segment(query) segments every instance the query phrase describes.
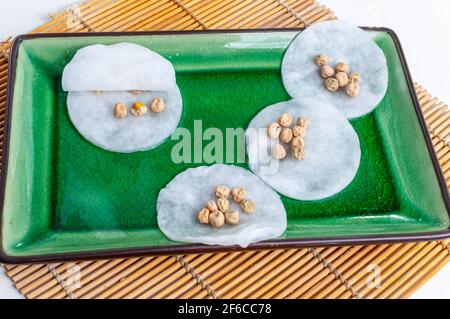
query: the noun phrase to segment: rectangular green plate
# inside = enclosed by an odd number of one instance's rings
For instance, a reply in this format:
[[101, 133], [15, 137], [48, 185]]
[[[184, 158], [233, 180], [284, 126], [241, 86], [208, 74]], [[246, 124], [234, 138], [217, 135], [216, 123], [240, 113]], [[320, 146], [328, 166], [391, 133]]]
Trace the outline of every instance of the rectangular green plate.
[[[158, 52], [173, 63], [183, 99], [184, 113], [180, 126], [193, 131], [195, 119], [203, 119], [203, 128], [216, 127], [220, 129], [246, 127], [254, 116], [265, 106], [289, 99], [280, 78], [280, 66], [285, 49], [300, 30], [264, 30], [260, 31], [99, 34], [69, 34], [22, 36], [16, 39], [11, 54], [1, 188], [1, 261], [15, 263], [139, 255], [234, 250], [240, 248], [182, 244], [171, 241], [160, 232], [156, 222], [156, 199], [159, 191], [176, 175], [189, 167], [212, 163], [174, 164], [171, 160], [171, 149], [176, 142], [170, 139], [153, 150], [128, 154], [113, 153], [101, 149], [84, 140], [70, 122], [66, 108], [66, 93], [60, 88], [62, 70], [79, 48], [96, 43], [109, 44], [126, 41], [139, 44]], [[314, 245], [350, 244], [435, 239], [449, 236], [449, 199], [448, 192], [421, 115], [411, 79], [397, 37], [389, 29], [369, 29], [375, 40], [386, 54], [390, 75], [387, 95], [374, 112], [362, 118], [351, 121], [360, 138], [362, 153], [360, 168], [353, 182], [342, 192], [326, 200], [305, 202], [282, 198], [288, 214], [288, 228], [281, 238], [252, 245], [257, 249]]]

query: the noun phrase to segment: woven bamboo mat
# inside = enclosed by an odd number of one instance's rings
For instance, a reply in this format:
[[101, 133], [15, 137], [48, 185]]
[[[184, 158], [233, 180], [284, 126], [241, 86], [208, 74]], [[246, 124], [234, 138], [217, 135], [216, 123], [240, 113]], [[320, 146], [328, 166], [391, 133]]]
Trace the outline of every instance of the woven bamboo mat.
[[[28, 298], [407, 298], [450, 261], [450, 240], [446, 241], [402, 244], [259, 251], [122, 259], [39, 265], [5, 265], [5, 270], [17, 289]], [[75, 5], [61, 13], [51, 14], [51, 21], [32, 32], [74, 32], [189, 29], [302, 27], [315, 22], [335, 18], [332, 11], [312, 0], [95, 0], [88, 3]], [[450, 184], [450, 116], [448, 107], [434, 98], [417, 84], [416, 89], [446, 180]], [[3, 134], [7, 68], [7, 55], [11, 42], [5, 41], [0, 46], [0, 134]]]

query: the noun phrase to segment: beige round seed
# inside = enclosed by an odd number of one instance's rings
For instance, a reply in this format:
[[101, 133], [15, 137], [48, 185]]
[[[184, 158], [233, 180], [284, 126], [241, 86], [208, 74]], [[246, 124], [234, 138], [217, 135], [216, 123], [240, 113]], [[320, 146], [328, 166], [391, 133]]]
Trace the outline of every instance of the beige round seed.
[[286, 152], [285, 148], [281, 145], [280, 144], [276, 144], [272, 149], [272, 155], [275, 159], [280, 160], [284, 159], [286, 156], [287, 155]]
[[304, 126], [296, 125], [295, 125], [292, 130], [294, 138], [295, 137], [304, 137], [306, 134], [306, 128]]
[[291, 129], [289, 128], [283, 128], [280, 134], [280, 141], [287, 144], [290, 143], [293, 137], [293, 133]]
[[244, 188], [242, 187], [239, 187], [232, 189], [231, 194], [234, 202], [239, 203], [241, 203], [244, 198], [246, 192]]
[[219, 198], [228, 198], [228, 197], [230, 193], [230, 189], [228, 187], [221, 185], [220, 185], [216, 187], [214, 193], [215, 191], [215, 196]]
[[220, 211], [224, 213], [228, 211], [229, 207], [229, 201], [227, 199], [223, 198], [218, 198], [217, 202], [217, 206], [219, 210]]
[[339, 73], [336, 73], [335, 77], [338, 81], [339, 85], [341, 88], [346, 87], [349, 83], [349, 78], [347, 74], [348, 73], [341, 72], [337, 72]]
[[329, 78], [335, 75], [335, 71], [331, 66], [327, 65], [323, 66], [322, 66], [320, 70], [321, 76], [326, 79], [327, 78]]
[[143, 91], [141, 90], [129, 90], [131, 91], [127, 91], [132, 94], [137, 95], [141, 94]]
[[210, 209], [204, 208], [198, 213], [198, 219], [201, 224], [209, 224]]
[[237, 211], [232, 211], [230, 212], [226, 212], [225, 215], [225, 222], [228, 224], [235, 225], [239, 223], [240, 217], [240, 213]]
[[281, 126], [286, 127], [288, 127], [292, 125], [293, 120], [292, 116], [288, 113], [284, 113], [278, 120], [278, 122]]
[[267, 128], [267, 133], [269, 138], [274, 139], [280, 138], [279, 137], [281, 131], [281, 127], [279, 123], [273, 122], [275, 123], [270, 124]]
[[350, 72], [350, 68], [348, 64], [346, 63], [341, 62], [341, 63], [336, 64], [335, 69], [336, 72], [343, 72], [348, 74]]
[[347, 95], [351, 97], [357, 97], [360, 93], [360, 87], [358, 83], [350, 83], [350, 84], [346, 86], [345, 90]]
[[155, 113], [159, 113], [163, 112], [165, 108], [165, 104], [163, 99], [161, 97], [157, 97], [153, 99], [150, 106], [151, 111]]
[[255, 210], [255, 204], [252, 200], [248, 199], [244, 199], [241, 204], [241, 207], [244, 212], [248, 214], [250, 214], [254, 212]]
[[298, 136], [299, 137], [294, 137], [291, 142], [291, 147], [293, 148], [300, 147], [304, 147], [304, 140], [303, 138]]
[[325, 85], [327, 89], [331, 92], [336, 92], [339, 88], [339, 83], [337, 79], [333, 78], [329, 78], [325, 80]]
[[117, 102], [119, 103], [116, 103], [114, 109], [114, 113], [116, 118], [123, 118], [127, 116], [127, 109], [125, 105], [121, 102]]
[[210, 211], [217, 211], [218, 209], [217, 205], [215, 201], [208, 201], [206, 208]]
[[299, 117], [297, 120], [297, 125], [302, 126], [306, 128], [307, 128], [309, 124], [309, 120], [308, 119], [303, 117]]
[[291, 149], [293, 157], [298, 160], [303, 160], [305, 155], [304, 152], [304, 147], [302, 146], [295, 146], [297, 147], [292, 147]]
[[327, 64], [328, 64], [329, 59], [328, 56], [324, 55], [325, 54], [321, 54], [315, 57], [315, 64], [319, 66], [323, 66]]
[[360, 79], [360, 74], [356, 72], [352, 73], [351, 73], [349, 77], [349, 83], [359, 83]]
[[219, 211], [215, 211], [215, 212], [210, 213], [209, 217], [209, 221], [210, 225], [214, 227], [219, 228], [223, 226], [225, 222], [225, 217], [223, 213]]

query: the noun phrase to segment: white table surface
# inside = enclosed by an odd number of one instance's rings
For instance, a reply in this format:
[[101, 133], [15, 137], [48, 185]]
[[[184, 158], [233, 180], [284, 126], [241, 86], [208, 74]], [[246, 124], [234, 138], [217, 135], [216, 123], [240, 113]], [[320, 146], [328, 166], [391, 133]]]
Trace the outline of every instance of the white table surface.
[[[423, 0], [318, 0], [323, 4], [327, 5], [334, 10], [339, 18], [358, 25], [373, 26], [386, 26], [395, 30], [399, 36], [404, 48], [413, 78], [440, 99], [448, 103], [450, 102], [450, 93], [447, 72], [450, 72], [450, 42], [447, 35], [450, 30], [450, 1], [434, 0], [428, 0], [424, 4]], [[74, 2], [72, 0], [2, 0], [0, 15], [0, 39], [5, 39], [9, 36], [25, 33], [48, 21], [48, 13], [59, 11]], [[412, 298], [450, 298], [450, 265], [448, 265], [420, 289]], [[0, 298], [21, 298], [20, 294], [13, 288], [8, 278], [4, 275], [4, 271], [0, 268]]]

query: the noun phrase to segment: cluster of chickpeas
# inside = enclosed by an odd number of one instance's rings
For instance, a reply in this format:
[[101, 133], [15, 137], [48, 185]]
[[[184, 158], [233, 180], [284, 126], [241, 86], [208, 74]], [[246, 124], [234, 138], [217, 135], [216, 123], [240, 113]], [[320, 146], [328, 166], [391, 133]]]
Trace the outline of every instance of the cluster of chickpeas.
[[288, 113], [284, 113], [278, 120], [277, 122], [274, 122], [267, 127], [267, 133], [269, 138], [274, 139], [278, 139], [280, 143], [275, 144], [272, 149], [272, 155], [275, 159], [280, 160], [286, 158], [287, 154], [286, 147], [290, 146], [292, 155], [296, 160], [303, 160], [305, 156], [305, 146], [304, 139], [309, 124], [309, 120], [303, 117], [299, 117], [295, 125], [291, 128], [293, 121], [292, 115]]
[[198, 214], [198, 219], [201, 224], [208, 224], [216, 228], [222, 227], [226, 223], [232, 225], [237, 225], [240, 220], [240, 215], [239, 211], [230, 211], [230, 203], [228, 199], [231, 193], [232, 200], [239, 205], [244, 213], [251, 214], [255, 211], [255, 203], [251, 200], [245, 198], [246, 190], [242, 187], [238, 187], [231, 190], [227, 186], [219, 185], [213, 190], [216, 197], [216, 201], [211, 200], [206, 205]]
[[[141, 116], [146, 114], [149, 108], [154, 113], [159, 113], [163, 112], [165, 108], [165, 104], [163, 98], [159, 97], [155, 97], [148, 106], [142, 102], [136, 102], [132, 104], [130, 111], [131, 114], [135, 116]], [[116, 118], [125, 118], [128, 114], [127, 108], [124, 103], [120, 102], [116, 102], [114, 109], [114, 114]], [[134, 94], [139, 94], [138, 92]]]
[[341, 62], [336, 64], [334, 68], [328, 64], [329, 60], [328, 56], [321, 54], [315, 57], [315, 62], [320, 68], [320, 72], [321, 76], [325, 79], [325, 86], [329, 91], [334, 92], [341, 88], [341, 89], [345, 90], [346, 94], [351, 97], [357, 97], [360, 93], [360, 85], [359, 87], [360, 76], [357, 72], [350, 73], [350, 66], [346, 63]]

